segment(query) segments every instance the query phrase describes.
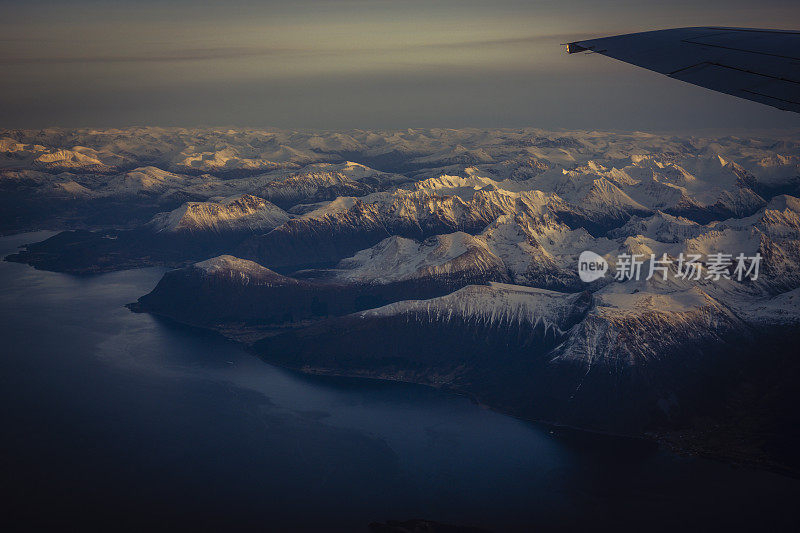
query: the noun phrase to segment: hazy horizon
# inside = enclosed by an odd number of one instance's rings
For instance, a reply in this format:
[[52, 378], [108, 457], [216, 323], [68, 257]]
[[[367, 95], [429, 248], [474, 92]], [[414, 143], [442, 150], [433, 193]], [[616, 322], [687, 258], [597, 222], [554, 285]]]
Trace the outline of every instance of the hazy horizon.
[[707, 25], [790, 28], [788, 21], [800, 20], [800, 7], [795, 3], [766, 0], [753, 9], [745, 2], [673, 3], [618, 1], [597, 5], [589, 1], [487, 2], [446, 0], [438, 3], [303, 0], [295, 3], [235, 1], [224, 6], [179, 0], [128, 4], [81, 0], [68, 5], [37, 0], [21, 5], [2, 2], [8, 15], [0, 24], [0, 128], [234, 125], [294, 129], [390, 129], [446, 127], [577, 129], [671, 131], [795, 129], [800, 126], [800, 116], [696, 87], [598, 55], [567, 55], [559, 44], [576, 39], [672, 27]]

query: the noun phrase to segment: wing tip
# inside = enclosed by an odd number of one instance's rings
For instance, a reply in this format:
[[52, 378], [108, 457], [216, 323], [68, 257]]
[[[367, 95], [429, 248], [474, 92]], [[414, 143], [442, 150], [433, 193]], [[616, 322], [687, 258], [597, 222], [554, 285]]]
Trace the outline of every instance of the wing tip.
[[583, 46], [577, 42], [566, 43], [566, 49], [567, 53], [572, 54], [587, 51], [590, 49]]

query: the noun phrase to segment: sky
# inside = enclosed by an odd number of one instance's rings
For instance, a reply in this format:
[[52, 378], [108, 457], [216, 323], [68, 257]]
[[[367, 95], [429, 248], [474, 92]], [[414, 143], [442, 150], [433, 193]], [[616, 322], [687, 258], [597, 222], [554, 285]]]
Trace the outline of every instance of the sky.
[[765, 0], [650, 1], [522, 0], [320, 0], [211, 2], [175, 0], [125, 2], [92, 0], [0, 2], [0, 128], [164, 126], [228, 126], [320, 129], [444, 127], [539, 127], [549, 129], [581, 129], [654, 131], [800, 129], [800, 116], [696, 87], [595, 54], [566, 55], [562, 42], [639, 31], [701, 25], [800, 29], [800, 2]]

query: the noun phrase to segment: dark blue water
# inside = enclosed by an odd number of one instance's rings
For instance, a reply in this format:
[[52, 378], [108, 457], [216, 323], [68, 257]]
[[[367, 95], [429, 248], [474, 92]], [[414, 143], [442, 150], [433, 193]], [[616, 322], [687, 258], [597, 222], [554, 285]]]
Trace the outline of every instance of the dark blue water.
[[[422, 518], [485, 527], [496, 531], [572, 529], [671, 530], [699, 527], [790, 527], [798, 521], [799, 482], [784, 476], [668, 454], [645, 442], [558, 430], [519, 421], [476, 406], [464, 398], [418, 386], [357, 380], [312, 378], [270, 366], [217, 336], [130, 312], [122, 306], [153, 288], [163, 270], [147, 269], [84, 277], [37, 271], [24, 265], [2, 262], [0, 266], [0, 405], [2, 409], [2, 476], [10, 495], [2, 498], [2, 520], [34, 525], [122, 528], [159, 527], [213, 529], [364, 531], [371, 520]], [[7, 254], [21, 244], [42, 239], [45, 233], [0, 238], [0, 253]]]

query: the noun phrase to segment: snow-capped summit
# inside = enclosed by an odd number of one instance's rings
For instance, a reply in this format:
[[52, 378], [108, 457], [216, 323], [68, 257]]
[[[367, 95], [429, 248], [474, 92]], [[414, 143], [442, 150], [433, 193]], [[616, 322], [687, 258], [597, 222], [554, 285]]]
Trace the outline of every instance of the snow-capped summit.
[[446, 323], [457, 318], [469, 322], [477, 322], [489, 327], [526, 324], [533, 327], [540, 326], [545, 330], [560, 335], [570, 328], [575, 322], [589, 307], [591, 300], [587, 293], [567, 294], [545, 290], [494, 282], [487, 285], [471, 285], [445, 296], [428, 300], [403, 301], [356, 314], [360, 319], [369, 319], [392, 316], [413, 316], [420, 320], [430, 321], [434, 323]]
[[296, 280], [283, 276], [252, 261], [229, 255], [221, 255], [192, 265], [193, 269], [203, 272], [206, 276], [222, 277], [239, 284], [280, 284], [289, 285], [298, 284]]
[[381, 172], [361, 164], [348, 161], [343, 163], [317, 163], [308, 165], [299, 170], [268, 182], [257, 190], [258, 195], [282, 206], [287, 207], [302, 203], [311, 203], [334, 199], [341, 196], [361, 196], [377, 191], [386, 189], [408, 180], [403, 175]]
[[411, 239], [395, 236], [389, 237], [372, 247], [340, 261], [337, 266], [336, 278], [345, 281], [365, 283], [383, 283], [428, 277], [451, 276], [487, 277], [501, 279], [505, 276], [502, 260], [493, 254], [481, 240], [463, 232], [434, 236], [421, 242]]
[[176, 233], [181, 232], [201, 232], [266, 231], [280, 225], [289, 219], [289, 215], [273, 204], [261, 198], [251, 195], [240, 195], [215, 201], [199, 202], [186, 202], [180, 207], [170, 212], [156, 214], [149, 224], [155, 231]]

